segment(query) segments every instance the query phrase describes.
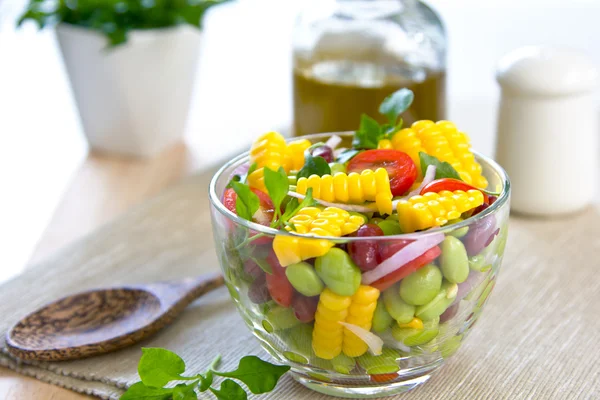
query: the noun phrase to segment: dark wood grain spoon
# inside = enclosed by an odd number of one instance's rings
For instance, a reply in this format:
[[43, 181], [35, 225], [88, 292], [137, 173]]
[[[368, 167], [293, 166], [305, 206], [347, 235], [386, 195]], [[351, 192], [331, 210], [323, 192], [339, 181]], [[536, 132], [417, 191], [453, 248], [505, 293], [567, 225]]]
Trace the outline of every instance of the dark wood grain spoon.
[[171, 322], [193, 301], [204, 294], [223, 285], [223, 277], [218, 273], [210, 273], [198, 277], [172, 282], [163, 282], [89, 291], [69, 296], [47, 305], [23, 318], [7, 333], [6, 342], [10, 353], [23, 360], [58, 361], [78, 359], [111, 352], [133, 344], [153, 334]]

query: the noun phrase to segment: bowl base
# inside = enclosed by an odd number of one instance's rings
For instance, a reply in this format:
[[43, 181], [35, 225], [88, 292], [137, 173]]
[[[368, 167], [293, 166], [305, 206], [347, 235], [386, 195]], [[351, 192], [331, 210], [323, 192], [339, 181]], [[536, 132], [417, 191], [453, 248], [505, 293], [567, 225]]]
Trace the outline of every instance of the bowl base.
[[308, 388], [317, 392], [332, 396], [344, 398], [367, 399], [382, 398], [409, 391], [426, 382], [440, 366], [442, 362], [433, 364], [430, 368], [420, 370], [418, 375], [412, 374], [408, 377], [399, 376], [395, 381], [378, 384], [355, 384], [339, 382], [334, 382], [322, 379], [317, 375], [309, 376], [294, 370], [290, 371], [293, 378], [298, 382]]

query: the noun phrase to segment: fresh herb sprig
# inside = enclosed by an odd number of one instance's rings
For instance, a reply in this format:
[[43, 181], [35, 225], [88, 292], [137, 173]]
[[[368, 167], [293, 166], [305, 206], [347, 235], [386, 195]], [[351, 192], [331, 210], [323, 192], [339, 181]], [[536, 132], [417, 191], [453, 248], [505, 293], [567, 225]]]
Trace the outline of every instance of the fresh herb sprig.
[[399, 116], [408, 109], [414, 100], [414, 94], [410, 89], [403, 88], [393, 93], [382, 102], [379, 108], [379, 112], [387, 118], [388, 122], [384, 124], [380, 124], [373, 118], [365, 114], [361, 116], [359, 129], [355, 133], [353, 141], [353, 147], [357, 149], [377, 149], [379, 141], [389, 137], [402, 128], [403, 120]]
[[331, 174], [331, 169], [328, 163], [323, 157], [319, 156], [313, 156], [311, 152], [316, 148], [325, 145], [323, 142], [312, 144], [304, 153], [304, 160], [305, 158], [304, 166], [298, 171], [297, 178], [305, 177], [307, 178], [314, 175], [322, 176], [326, 174]]
[[208, 9], [229, 0], [167, 0], [157, 1], [131, 0], [109, 1], [81, 0], [76, 1], [56, 0], [30, 0], [26, 9], [17, 22], [19, 26], [26, 20], [36, 21], [40, 29], [60, 23], [64, 23], [83, 27], [103, 34], [108, 40], [112, 47], [126, 42], [128, 33], [133, 30], [143, 30], [169, 27], [184, 24], [188, 24], [201, 29], [203, 17]]
[[[216, 370], [220, 361], [220, 356], [216, 357], [207, 370], [203, 373], [191, 376], [185, 376], [186, 365], [183, 359], [176, 354], [168, 350], [160, 348], [142, 348], [143, 354], [138, 365], [138, 371], [141, 381], [134, 384], [121, 396], [119, 400], [197, 400], [198, 393], [210, 391], [220, 400], [246, 400], [248, 395], [244, 387], [232, 379], [242, 382], [253, 394], [260, 394], [272, 391], [276, 387], [278, 381], [290, 368], [289, 366], [272, 364], [254, 356], [246, 356], [241, 359], [237, 368], [229, 372], [223, 372]], [[219, 388], [213, 387], [215, 375], [227, 378], [221, 384]], [[180, 383], [175, 386], [167, 387], [172, 382], [191, 382], [189, 383]]]
[[434, 165], [436, 169], [435, 179], [450, 178], [462, 180], [460, 176], [453, 166], [447, 162], [442, 162], [436, 157], [428, 154], [424, 152], [419, 152], [419, 155], [422, 175], [424, 176], [429, 165]]

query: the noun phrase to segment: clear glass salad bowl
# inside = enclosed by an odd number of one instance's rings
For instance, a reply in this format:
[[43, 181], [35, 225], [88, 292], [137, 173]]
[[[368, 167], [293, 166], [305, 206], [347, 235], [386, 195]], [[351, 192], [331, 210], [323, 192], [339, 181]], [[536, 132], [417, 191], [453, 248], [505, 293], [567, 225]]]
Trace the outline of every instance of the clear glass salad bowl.
[[[231, 178], [250, 159], [247, 152], [232, 160], [220, 169], [211, 181], [209, 191], [213, 229], [217, 252], [229, 292], [246, 324], [267, 352], [279, 362], [290, 365], [293, 378], [312, 390], [335, 396], [353, 398], [376, 398], [407, 391], [427, 381], [433, 372], [458, 350], [480, 315], [493, 288], [501, 264], [506, 241], [510, 194], [510, 183], [504, 170], [492, 160], [475, 153], [489, 184], [487, 189], [498, 194], [491, 205], [474, 215], [451, 225], [409, 234], [374, 237], [310, 238], [306, 240], [329, 240], [345, 252], [352, 246], [376, 246], [379, 250], [401, 248], [409, 243], [434, 243], [435, 250], [429, 250], [420, 256], [433, 269], [445, 269], [444, 263], [453, 263], [456, 246], [466, 249], [469, 267], [468, 276], [450, 284], [445, 278], [440, 290], [427, 304], [411, 308], [408, 314], [418, 316], [423, 324], [399, 323], [405, 309], [396, 309], [399, 291], [404, 290], [402, 280], [387, 288], [383, 285], [379, 301], [396, 320], [379, 319], [376, 335], [384, 341], [380, 356], [369, 352], [357, 357], [338, 356], [330, 360], [317, 357], [312, 345], [313, 321], [320, 296], [309, 297], [295, 290], [287, 307], [280, 306], [281, 300], [274, 297], [280, 279], [286, 279], [285, 272], [272, 262], [273, 241], [277, 234], [289, 237], [290, 233], [275, 230], [238, 217], [223, 205], [222, 196]], [[327, 140], [331, 133], [304, 136], [314, 143]], [[349, 143], [352, 133], [337, 134]], [[410, 268], [411, 262], [400, 261], [400, 268]], [[274, 272], [271, 276], [262, 270], [266, 267]], [[362, 309], [358, 307], [348, 312], [360, 313]], [[418, 298], [420, 294], [413, 289], [411, 295]], [[336, 326], [332, 326], [330, 334], [335, 336]], [[247, 240], [257, 235], [256, 240]]]

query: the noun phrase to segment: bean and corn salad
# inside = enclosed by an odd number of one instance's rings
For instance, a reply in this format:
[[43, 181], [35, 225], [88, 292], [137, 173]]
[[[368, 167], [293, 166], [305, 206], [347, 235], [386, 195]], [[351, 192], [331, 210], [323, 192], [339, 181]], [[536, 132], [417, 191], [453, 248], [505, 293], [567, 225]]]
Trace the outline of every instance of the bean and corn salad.
[[[422, 233], [435, 228], [450, 226], [483, 211], [496, 201], [498, 194], [487, 190], [488, 183], [470, 147], [469, 137], [449, 121], [419, 121], [404, 129], [396, 114], [387, 125], [378, 125], [378, 130], [363, 121], [351, 144], [334, 135], [325, 142], [313, 143], [305, 138], [289, 142], [279, 133], [269, 132], [259, 136], [251, 146], [248, 164], [233, 176], [222, 197], [223, 205], [237, 216], [268, 227], [273, 234], [247, 229], [244, 237], [232, 237], [234, 252], [241, 254], [242, 276], [248, 282], [246, 295], [261, 311], [263, 328], [285, 342], [285, 356], [292, 362], [315, 365], [344, 375], [364, 371], [377, 379], [393, 379], [400, 367], [396, 360], [404, 354], [434, 349], [447, 357], [458, 349], [461, 339], [458, 329], [450, 333], [444, 331], [457, 311], [458, 302], [467, 295], [477, 279], [479, 308], [493, 286], [493, 281], [480, 279], [491, 267], [488, 247], [493, 242], [504, 246], [506, 233], [493, 218], [484, 218], [478, 225], [466, 226], [447, 234], [436, 232], [426, 235], [396, 235]], [[364, 240], [343, 240], [357, 237]]]

